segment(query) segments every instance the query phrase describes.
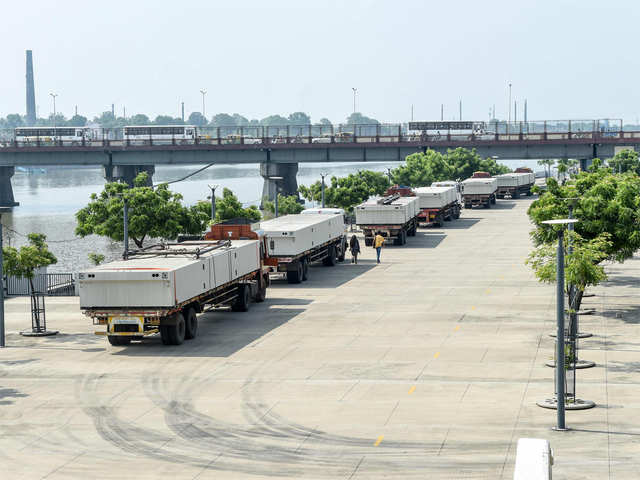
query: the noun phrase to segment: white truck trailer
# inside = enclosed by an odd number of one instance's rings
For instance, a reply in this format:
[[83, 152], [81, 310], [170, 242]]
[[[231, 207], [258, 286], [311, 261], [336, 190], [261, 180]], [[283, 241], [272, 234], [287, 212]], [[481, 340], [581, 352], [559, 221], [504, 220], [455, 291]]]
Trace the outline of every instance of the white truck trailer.
[[265, 300], [269, 274], [263, 269], [261, 251], [261, 240], [217, 240], [213, 241], [192, 241], [175, 244], [161, 244], [130, 252], [126, 260], [110, 262], [79, 273], [78, 278], [80, 306], [84, 314], [92, 318], [95, 325], [106, 325], [106, 331], [95, 332], [107, 336], [111, 345], [124, 345], [159, 331], [164, 345], [179, 345], [186, 339], [192, 339], [197, 335], [198, 325], [197, 314], [212, 308], [229, 307], [235, 311], [247, 311], [251, 300], [260, 302]]
[[412, 190], [418, 199], [420, 210], [418, 214], [418, 223], [421, 225], [432, 225], [439, 228], [443, 226], [444, 221], [449, 221], [460, 217], [461, 204], [459, 203], [457, 190], [455, 186], [433, 186], [429, 187], [419, 187]]
[[260, 223], [260, 229], [265, 238], [267, 257], [265, 261], [273, 273], [286, 273], [288, 283], [296, 284], [307, 280], [309, 263], [322, 261], [325, 266], [334, 266], [337, 261], [343, 261], [345, 257], [347, 248], [344, 216], [341, 212], [321, 213], [310, 211], [303, 214], [286, 215], [266, 221]]
[[525, 172], [519, 173], [510, 173], [498, 175], [495, 177], [498, 183], [498, 187], [496, 195], [498, 199], [502, 199], [508, 196], [514, 199], [520, 198], [521, 193], [528, 196], [532, 195], [531, 190], [535, 181], [535, 176], [533, 173]]
[[355, 207], [356, 224], [364, 233], [366, 246], [372, 246], [374, 237], [378, 232], [385, 238], [385, 242], [392, 241], [396, 245], [405, 245], [407, 236], [415, 236], [418, 225], [417, 217], [420, 210], [418, 204], [418, 198], [414, 196], [402, 197], [398, 194], [376, 199], [371, 199]]
[[457, 195], [458, 203], [462, 206], [462, 184], [457, 181], [449, 180], [451, 181], [442, 181], [434, 182], [430, 185], [433, 187], [455, 187]]
[[492, 204], [496, 204], [497, 179], [492, 177], [486, 178], [479, 177], [481, 178], [468, 178], [462, 182], [463, 190], [463, 200], [465, 208], [482, 205], [486, 208], [490, 208]]

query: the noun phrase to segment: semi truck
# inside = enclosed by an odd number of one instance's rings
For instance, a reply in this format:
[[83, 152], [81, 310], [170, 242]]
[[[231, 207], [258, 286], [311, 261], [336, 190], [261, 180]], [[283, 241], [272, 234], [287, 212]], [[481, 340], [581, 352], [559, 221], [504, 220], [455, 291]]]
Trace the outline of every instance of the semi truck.
[[478, 206], [482, 205], [486, 208], [490, 208], [492, 204], [496, 203], [497, 182], [498, 182], [496, 178], [476, 177], [466, 179], [462, 182], [463, 192], [462, 194], [464, 206], [467, 210], [474, 206]]
[[462, 205], [462, 184], [458, 181], [449, 180], [451, 181], [438, 181], [431, 184], [432, 187], [456, 187], [456, 194], [459, 204]]
[[401, 197], [398, 193], [394, 195], [371, 199], [355, 207], [356, 224], [364, 233], [366, 246], [372, 246], [375, 235], [379, 233], [385, 238], [385, 242], [392, 242], [396, 245], [404, 245], [408, 236], [415, 236], [418, 225], [417, 217], [419, 212], [418, 198], [414, 196]]
[[266, 252], [265, 265], [269, 266], [271, 273], [285, 273], [288, 283], [296, 284], [307, 280], [309, 264], [320, 261], [326, 266], [334, 266], [337, 261], [344, 261], [347, 247], [344, 214], [337, 212], [330, 212], [317, 213], [316, 211], [282, 216], [260, 223], [260, 229], [265, 238], [266, 246]]
[[112, 345], [122, 346], [149, 335], [160, 333], [163, 345], [181, 345], [183, 341], [195, 338], [198, 331], [198, 321], [197, 314], [214, 308], [229, 307], [234, 311], [248, 311], [251, 300], [261, 302], [265, 300], [268, 283], [268, 272], [263, 265], [262, 254], [264, 247], [262, 239], [192, 241], [154, 245], [129, 252], [126, 259], [107, 263], [79, 273], [78, 280], [80, 307], [84, 314], [93, 320], [94, 325], [105, 325], [107, 329], [95, 333], [106, 336]]
[[432, 186], [430, 187], [420, 187], [413, 190], [418, 199], [419, 204], [418, 223], [425, 226], [432, 225], [439, 228], [443, 226], [444, 221], [449, 221], [460, 217], [461, 204], [459, 203], [457, 190], [455, 186], [444, 186], [442, 187]]
[[514, 199], [516, 199], [523, 195], [531, 196], [531, 188], [533, 187], [535, 180], [534, 173], [523, 172], [521, 173], [510, 173], [498, 175], [494, 178], [497, 178], [498, 186], [496, 194], [497, 198], [502, 199], [508, 196]]

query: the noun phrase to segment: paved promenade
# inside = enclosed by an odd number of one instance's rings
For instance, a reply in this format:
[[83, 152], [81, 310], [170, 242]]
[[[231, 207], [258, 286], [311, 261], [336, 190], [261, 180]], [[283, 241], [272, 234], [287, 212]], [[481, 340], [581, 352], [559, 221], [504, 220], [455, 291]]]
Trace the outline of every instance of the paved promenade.
[[581, 317], [581, 330], [595, 334], [582, 344], [581, 358], [597, 362], [596, 368], [578, 371], [578, 396], [598, 403], [596, 409], [566, 414], [570, 432], [554, 432], [555, 411], [540, 408], [534, 403], [553, 394], [553, 370], [543, 365], [553, 354], [554, 286], [539, 284], [523, 263], [530, 248], [526, 209], [532, 200], [500, 201], [493, 209], [465, 210], [461, 219], [438, 229], [422, 230], [403, 247], [385, 247], [380, 266], [375, 264], [373, 249], [365, 247], [361, 263], [311, 268], [309, 281], [299, 286], [275, 281], [264, 304], [253, 304], [250, 313], [215, 312], [201, 315], [199, 337], [178, 347], [164, 347], [155, 336], [127, 347], [112, 347], [79, 312], [76, 298], [47, 299], [47, 323], [62, 334], [49, 338], [21, 338], [17, 332], [29, 326], [28, 299], [8, 299], [8, 347], [0, 352], [0, 477], [10, 479], [254, 479], [261, 478], [374, 479], [381, 478], [512, 479], [517, 440], [521, 437], [549, 438], [555, 453], [554, 479], [637, 479], [640, 468], [640, 260], [610, 266], [611, 280], [583, 302], [597, 314]]

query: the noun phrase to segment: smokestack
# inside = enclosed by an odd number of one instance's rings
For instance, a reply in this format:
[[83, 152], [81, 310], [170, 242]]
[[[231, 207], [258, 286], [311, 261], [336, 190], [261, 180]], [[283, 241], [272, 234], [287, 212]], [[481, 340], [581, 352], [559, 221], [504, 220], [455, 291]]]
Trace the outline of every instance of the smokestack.
[[26, 121], [27, 125], [31, 126], [35, 124], [36, 118], [35, 91], [34, 82], [32, 54], [32, 50], [26, 50]]
[[184, 123], [185, 114], [184, 113], [184, 102], [182, 102], [181, 105], [181, 114], [182, 122]]
[[116, 117], [115, 116], [115, 106], [112, 102], [111, 109], [111, 110], [112, 116]]

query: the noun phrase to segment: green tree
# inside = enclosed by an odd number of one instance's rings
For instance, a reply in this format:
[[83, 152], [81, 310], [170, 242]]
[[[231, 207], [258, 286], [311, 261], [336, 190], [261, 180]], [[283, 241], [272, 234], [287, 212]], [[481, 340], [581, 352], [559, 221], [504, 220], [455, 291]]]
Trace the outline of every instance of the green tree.
[[75, 115], [68, 121], [68, 125], [76, 127], [81, 127], [86, 126], [87, 122], [87, 118], [81, 115]]
[[245, 126], [249, 124], [249, 120], [245, 117], [237, 113], [234, 113], [232, 117], [233, 121], [236, 126]]
[[129, 118], [129, 125], [149, 125], [152, 123], [148, 116], [144, 114], [136, 114]]
[[288, 119], [280, 115], [270, 115], [270, 116], [263, 118], [260, 122], [261, 125], [268, 126], [284, 126], [289, 125]]
[[[46, 292], [36, 292], [33, 281], [37, 269], [42, 268], [57, 263], [57, 259], [53, 253], [48, 250], [45, 234], [31, 233], [27, 236], [29, 244], [18, 249], [14, 247], [3, 247], [3, 255], [4, 259], [3, 268], [3, 273], [10, 276], [29, 279], [30, 293], [33, 301], [37, 293], [48, 293]], [[40, 316], [39, 312], [32, 313], [38, 330], [40, 330]]]
[[494, 175], [504, 174], [511, 170], [507, 167], [497, 163], [495, 159], [491, 158], [483, 158], [477, 153], [475, 149], [470, 150], [465, 148], [460, 147], [453, 150], [448, 150], [445, 155], [445, 159], [449, 165], [453, 168], [453, 177], [448, 179], [461, 179], [463, 180], [472, 176], [475, 171], [484, 171]]
[[24, 122], [22, 117], [18, 114], [9, 114], [6, 118], [6, 124], [7, 128], [13, 129], [24, 126]]
[[455, 178], [454, 174], [454, 170], [448, 163], [443, 155], [433, 150], [429, 149], [426, 153], [416, 153], [408, 156], [404, 165], [392, 170], [392, 178], [394, 183], [407, 186], [414, 187], [428, 186], [435, 181], [449, 180]]
[[[176, 123], [176, 119], [168, 115], [158, 115], [153, 122], [153, 124], [158, 125], [175, 125]], [[182, 123], [180, 119], [178, 125]]]
[[236, 122], [234, 118], [230, 115], [225, 113], [219, 113], [213, 116], [211, 124], [216, 127], [225, 126], [236, 126]]
[[[278, 215], [297, 214], [304, 210], [305, 206], [300, 203], [295, 195], [289, 196], [284, 196], [278, 193]], [[275, 214], [275, 205], [273, 201], [267, 200], [265, 199], [263, 202], [264, 210], [272, 214]]]
[[88, 254], [88, 258], [91, 262], [93, 265], [97, 266], [101, 264], [105, 260], [105, 256], [103, 254], [99, 254], [94, 252], [92, 252]]
[[187, 122], [187, 124], [197, 126], [203, 126], [207, 124], [208, 123], [207, 118], [203, 116], [201, 112], [192, 112], [189, 116]]
[[330, 120], [326, 118], [321, 118], [318, 122], [318, 124], [323, 125], [330, 125], [332, 124]]
[[580, 220], [575, 225], [575, 230], [580, 242], [591, 248], [599, 248], [602, 255], [597, 258], [597, 264], [604, 260], [622, 262], [631, 257], [640, 247], [640, 177], [633, 174], [614, 175], [609, 168], [600, 168], [600, 160], [593, 162], [593, 172], [580, 172], [576, 177], [563, 186], [554, 179], [548, 179], [546, 192], [530, 205], [528, 214], [535, 227], [531, 234], [536, 247], [544, 245], [553, 245], [557, 239], [556, 231], [541, 223], [546, 220], [568, 217], [569, 206], [573, 204], [573, 216]]
[[310, 116], [303, 112], [295, 112], [288, 115], [288, 120], [291, 125], [307, 125], [311, 124], [311, 120]]
[[114, 182], [106, 184], [101, 194], [92, 194], [88, 205], [76, 213], [77, 224], [76, 234], [83, 237], [93, 234], [107, 237], [115, 241], [123, 241], [123, 221], [124, 197], [129, 201], [129, 235], [138, 248], [142, 248], [145, 238], [175, 239], [180, 233], [199, 234], [204, 230], [207, 218], [195, 215], [195, 211], [182, 205], [182, 195], [170, 191], [167, 184], [162, 184], [154, 188], [146, 186], [148, 175], [143, 172], [136, 177], [132, 189], [127, 184]]
[[635, 150], [625, 149], [616, 154], [613, 158], [609, 159], [607, 163], [614, 173], [620, 173], [631, 172], [640, 175], [640, 162], [638, 153]]
[[379, 121], [373, 118], [368, 117], [359, 112], [355, 112], [347, 117], [346, 122], [347, 124], [366, 125], [370, 125], [379, 124]]
[[[329, 185], [325, 185], [325, 206], [341, 208], [347, 211], [351, 211], [353, 207], [368, 199], [369, 197], [383, 194], [389, 186], [389, 181], [386, 175], [380, 172], [375, 172], [367, 170], [363, 170], [345, 177], [332, 177]], [[311, 201], [320, 202], [322, 197], [321, 192], [321, 182], [318, 181], [309, 186], [300, 186], [299, 191], [302, 196]]]
[[551, 167], [555, 164], [555, 160], [553, 159], [540, 159], [542, 160], [538, 160], [538, 164], [544, 166], [545, 168], [545, 177], [547, 178], [551, 176]]
[[[216, 197], [216, 210], [215, 223], [221, 222], [235, 218], [245, 218], [255, 222], [259, 221], [261, 217], [260, 210], [254, 205], [244, 208], [237, 198], [230, 189], [224, 187], [222, 198]], [[209, 206], [209, 213], [210, 211], [210, 204]]]

